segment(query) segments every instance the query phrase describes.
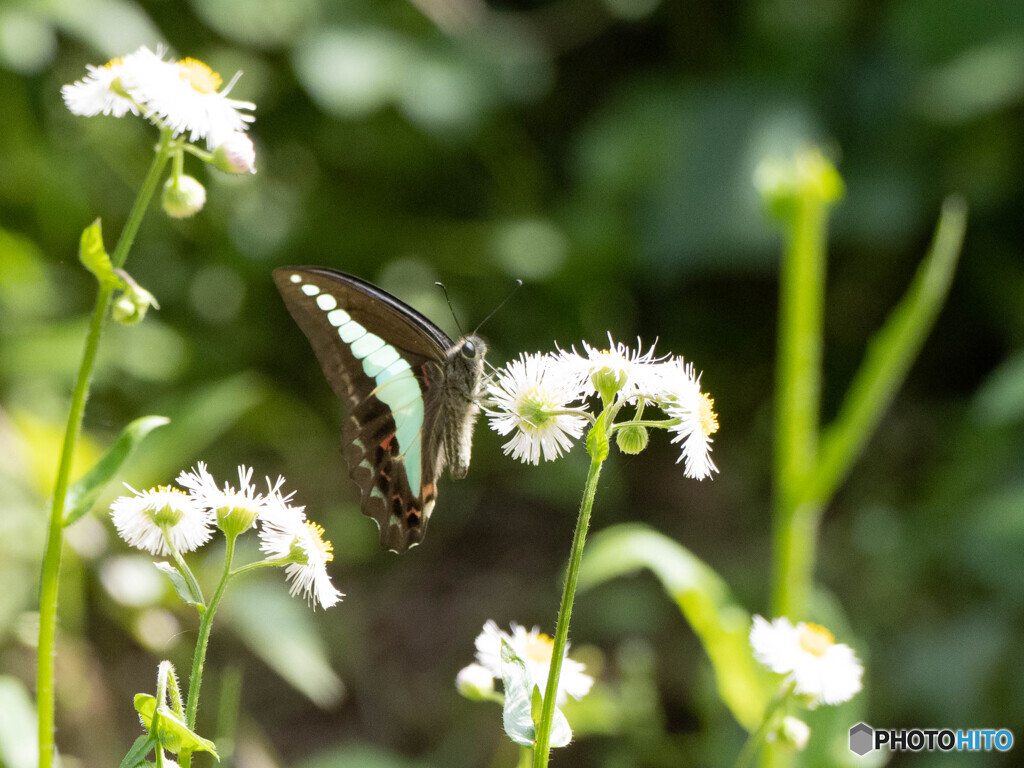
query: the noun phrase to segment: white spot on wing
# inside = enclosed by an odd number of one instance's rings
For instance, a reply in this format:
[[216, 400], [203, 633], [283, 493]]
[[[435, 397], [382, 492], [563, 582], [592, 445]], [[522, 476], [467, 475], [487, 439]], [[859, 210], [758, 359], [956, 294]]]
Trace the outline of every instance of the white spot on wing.
[[338, 332], [340, 337], [344, 342], [349, 344], [366, 334], [366, 329], [358, 323], [354, 321], [351, 321], [339, 327]]
[[327, 313], [327, 318], [331, 325], [338, 327], [351, 321], [351, 317], [344, 309], [335, 309]]
[[320, 291], [319, 287], [315, 285], [307, 283], [302, 286], [301, 290], [308, 296], [313, 296], [317, 295]]
[[318, 305], [321, 309], [326, 311], [335, 309], [337, 306], [337, 302], [335, 298], [329, 294], [320, 294], [316, 300]]
[[299, 274], [292, 274], [290, 277], [290, 281], [293, 283], [299, 283], [303, 280]]

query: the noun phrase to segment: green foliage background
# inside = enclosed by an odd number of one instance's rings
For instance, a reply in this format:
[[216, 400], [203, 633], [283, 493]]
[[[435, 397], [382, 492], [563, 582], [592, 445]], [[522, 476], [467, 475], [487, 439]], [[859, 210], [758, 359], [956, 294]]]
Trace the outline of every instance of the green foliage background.
[[[662, 435], [638, 458], [613, 457], [601, 480], [593, 527], [640, 521], [682, 543], [721, 575], [751, 612], [768, 610], [771, 401], [779, 241], [750, 182], [760, 158], [819, 141], [838, 159], [848, 194], [833, 216], [826, 325], [825, 418], [830, 418], [873, 333], [913, 275], [946, 192], [964, 193], [973, 217], [950, 300], [900, 396], [825, 518], [818, 573], [821, 605], [867, 662], [866, 720], [898, 727], [1019, 727], [1024, 721], [1024, 566], [1024, 232], [1024, 5], [1016, 0], [874, 2], [563, 0], [484, 4], [475, 0], [190, 0], [55, 0], [44, 5], [7, 0], [0, 9], [0, 656], [0, 765], [20, 768], [15, 721], [34, 665], [32, 620], [47, 500], [94, 284], [75, 258], [80, 231], [98, 215], [114, 240], [149, 162], [155, 132], [141, 120], [78, 119], [64, 109], [58, 89], [108, 58], [161, 41], [229, 76], [245, 71], [232, 95], [257, 102], [258, 176], [228, 177], [192, 167], [208, 186], [209, 204], [196, 219], [175, 223], [153, 209], [126, 266], [162, 304], [139, 328], [110, 328], [86, 417], [83, 470], [132, 418], [159, 413], [173, 420], [148, 439], [124, 478], [137, 488], [164, 482], [200, 459], [225, 479], [244, 461], [266, 475], [282, 474], [335, 543], [334, 581], [349, 595], [339, 609], [311, 615], [272, 577], [231, 591], [214, 634], [199, 732], [212, 738], [237, 717], [237, 763], [318, 766], [508, 766], [516, 761], [496, 708], [459, 699], [452, 684], [486, 618], [553, 629], [561, 576], [587, 464], [583, 451], [535, 470], [504, 459], [497, 436], [479, 427], [470, 477], [443, 486], [426, 544], [401, 558], [382, 554], [337, 456], [339, 408], [269, 280], [279, 264], [324, 264], [372, 279], [457, 333], [434, 280], [445, 280], [462, 323], [475, 326], [522, 277], [526, 285], [485, 328], [495, 365], [522, 351], [639, 337], [695, 362], [720, 414], [714, 482], [686, 481]], [[589, 766], [731, 765], [744, 735], [717, 699], [704, 654], [678, 609], [649, 574], [610, 582], [579, 597], [571, 639], [603, 683], [573, 719], [579, 738], [554, 764]], [[152, 688], [156, 661], [167, 656], [186, 673], [196, 624], [147, 562], [125, 551], [102, 511], [110, 496], [70, 531], [60, 612], [58, 746], [86, 767], [115, 764], [139, 732], [131, 695]], [[894, 759], [892, 765], [952, 765], [958, 758], [924, 755]], [[971, 765], [1011, 765], [1007, 756], [979, 755]]]

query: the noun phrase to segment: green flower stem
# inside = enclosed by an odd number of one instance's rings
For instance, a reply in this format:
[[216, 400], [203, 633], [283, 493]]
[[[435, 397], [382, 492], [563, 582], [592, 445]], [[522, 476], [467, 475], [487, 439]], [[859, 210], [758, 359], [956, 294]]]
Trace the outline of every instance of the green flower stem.
[[820, 507], [798, 502], [816, 459], [821, 377], [822, 337], [828, 203], [814, 188], [804, 188], [794, 201], [794, 209], [787, 222], [787, 239], [781, 270], [775, 409], [775, 475], [773, 615], [799, 620], [804, 618], [811, 584]]
[[191, 591], [192, 596], [198, 598], [202, 604], [201, 611], [205, 610], [205, 600], [200, 586], [194, 574], [182, 557], [180, 553], [174, 545], [166, 529], [162, 529], [165, 543], [180, 572], [188, 584]]
[[590, 465], [573, 540], [557, 622], [551, 661], [540, 721], [537, 726], [533, 765], [537, 768], [546, 768], [549, 760], [551, 727], [556, 702], [559, 678], [569, 629], [574, 599], [589, 521], [600, 473], [604, 458], [593, 457]]
[[734, 768], [748, 768], [758, 751], [765, 743], [765, 738], [775, 723], [778, 715], [789, 698], [793, 690], [793, 684], [788, 684], [770, 701], [767, 707], [761, 724], [758, 729], [750, 734], [736, 761]]
[[234, 577], [241, 574], [261, 568], [268, 567], [282, 567], [292, 563], [300, 562], [290, 555], [280, 558], [252, 562], [231, 571], [230, 576]]
[[[54, 758], [55, 690], [55, 643], [64, 513], [76, 443], [80, 432], [99, 343], [113, 290], [112, 286], [100, 284], [74, 389], [60, 457], [50, 513], [41, 575], [37, 680], [37, 699], [39, 768], [51, 768]], [[112, 260], [113, 267], [123, 266], [149, 203], [155, 191], [169, 155], [170, 133], [164, 131], [158, 149], [117, 244]]]
[[[205, 611], [201, 613], [201, 617], [190, 677], [185, 717], [188, 730], [194, 730], [206, 654], [214, 617], [227, 585], [233, 576], [231, 568], [236, 541], [236, 537], [227, 537], [224, 568], [220, 581], [212, 598]], [[183, 768], [189, 768], [191, 763], [191, 751], [183, 750], [179, 756], [179, 765]]]
[[658, 428], [668, 429], [682, 423], [682, 420], [678, 418], [671, 419], [637, 420], [624, 421], [612, 425], [612, 430], [617, 431], [627, 427], [635, 427]]

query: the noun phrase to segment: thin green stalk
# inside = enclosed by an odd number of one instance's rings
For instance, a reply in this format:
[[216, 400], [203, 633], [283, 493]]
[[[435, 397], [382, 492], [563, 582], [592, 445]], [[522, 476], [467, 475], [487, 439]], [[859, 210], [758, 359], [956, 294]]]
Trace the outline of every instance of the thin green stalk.
[[557, 696], [558, 684], [571, 618], [574, 599], [589, 521], [600, 473], [604, 458], [593, 457], [590, 465], [573, 540], [558, 617], [551, 661], [540, 721], [537, 727], [537, 736], [534, 751], [534, 768], [546, 768], [549, 759], [551, 727]]
[[775, 721], [780, 710], [786, 702], [793, 689], [793, 685], [788, 685], [771, 700], [767, 707], [761, 724], [757, 730], [750, 734], [737, 758], [734, 768], [747, 768], [752, 762], [757, 752], [765, 743], [765, 738]]
[[[215, 592], [205, 611], [201, 612], [201, 617], [190, 677], [186, 710], [186, 726], [194, 731], [206, 654], [214, 617], [228, 583], [233, 576], [231, 568], [236, 541], [236, 537], [227, 537], [224, 570]], [[183, 750], [179, 756], [180, 768], [189, 768], [191, 763], [191, 752]]]
[[806, 190], [795, 199], [781, 271], [775, 418], [775, 500], [773, 614], [800, 620], [806, 610], [814, 559], [814, 549], [819, 511], [817, 507], [799, 504], [798, 500], [816, 459], [821, 378], [823, 308], [828, 203], [813, 190]]
[[[38, 739], [40, 768], [51, 768], [54, 758], [55, 688], [55, 644], [64, 512], [75, 448], [80, 431], [99, 344], [113, 289], [109, 285], [100, 284], [73, 393], [61, 453], [49, 517], [48, 530], [41, 572], [37, 682]], [[170, 134], [165, 132], [111, 259], [115, 267], [123, 266], [169, 155]]]

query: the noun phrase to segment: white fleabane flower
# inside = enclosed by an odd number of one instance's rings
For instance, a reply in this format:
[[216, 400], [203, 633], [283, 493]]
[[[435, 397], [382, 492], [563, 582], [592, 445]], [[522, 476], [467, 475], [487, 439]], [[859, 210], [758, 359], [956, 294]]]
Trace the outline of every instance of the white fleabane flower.
[[699, 378], [695, 373], [692, 364], [685, 363], [680, 357], [658, 366], [658, 374], [660, 381], [659, 405], [673, 419], [679, 419], [679, 424], [669, 428], [674, 434], [672, 443], [682, 443], [682, 453], [677, 461], [684, 461], [684, 474], [689, 478], [702, 479], [718, 471], [710, 456], [712, 437], [719, 427], [713, 399], [706, 393], [701, 392]]
[[136, 495], [119, 497], [111, 505], [111, 517], [119, 535], [130, 545], [156, 555], [170, 555], [170, 550], [165, 539], [165, 534], [178, 552], [192, 551], [207, 542], [211, 536], [212, 515], [187, 494], [179, 489], [164, 486], [140, 492], [126, 485]]
[[[536, 627], [529, 631], [514, 622], [510, 624], [511, 634], [503, 632], [494, 621], [489, 620], [475, 641], [477, 663], [490, 672], [493, 678], [501, 680], [501, 644], [502, 638], [511, 645], [517, 656], [523, 660], [534, 684], [544, 693], [546, 689], [549, 669], [554, 648], [554, 640]], [[594, 682], [593, 678], [585, 673], [583, 664], [568, 657], [569, 646], [566, 644], [556, 697], [556, 705], [563, 706], [569, 695], [578, 700], [589, 692]]]
[[587, 425], [581, 409], [570, 405], [580, 397], [578, 379], [552, 355], [524, 354], [498, 371], [488, 386], [489, 401], [485, 406], [491, 428], [502, 435], [515, 434], [503, 447], [504, 452], [521, 461], [538, 464], [541, 458], [550, 461], [559, 457], [570, 449], [574, 440], [580, 437]]
[[209, 149], [215, 149], [237, 132], [245, 131], [254, 118], [250, 113], [256, 107], [253, 103], [227, 98], [240, 73], [221, 91], [221, 77], [197, 59], [165, 60], [163, 50], [158, 48], [157, 53], [143, 47], [131, 54], [115, 59], [100, 67], [89, 65], [87, 77], [62, 88], [62, 95], [70, 111], [81, 116], [140, 114], [155, 124], [170, 129], [175, 136], [186, 133], [192, 143], [204, 138]]
[[255, 110], [255, 103], [227, 98], [229, 93], [241, 74], [237, 74], [223, 90], [219, 90], [223, 82], [220, 76], [204, 63], [193, 58], [185, 58], [157, 71], [158, 77], [153, 77], [138, 86], [137, 98], [145, 107], [147, 116], [154, 116], [175, 135], [188, 133], [190, 143], [205, 138], [208, 148], [214, 149], [236, 132], [245, 131], [255, 117], [245, 112]]
[[862, 666], [849, 646], [835, 643], [833, 635], [821, 625], [802, 622], [794, 626], [785, 618], [778, 618], [770, 622], [760, 616], [755, 616], [750, 634], [750, 643], [756, 660], [774, 672], [785, 675], [793, 682], [795, 694], [810, 697], [812, 707], [820, 703], [835, 705], [847, 701], [861, 690]]
[[620, 392], [623, 400], [632, 401], [639, 397], [647, 399], [656, 392], [657, 382], [656, 359], [653, 346], [644, 353], [641, 349], [640, 339], [635, 350], [620, 342], [616, 344], [609, 331], [608, 338], [609, 346], [605, 349], [590, 346], [586, 341], [582, 342], [585, 354], [581, 355], [574, 351], [561, 353], [567, 364], [576, 368], [581, 379], [583, 389], [587, 395], [600, 394], [599, 388]]
[[226, 483], [220, 488], [204, 462], [198, 462], [195, 469], [190, 472], [182, 472], [177, 479], [177, 483], [188, 490], [191, 497], [201, 506], [216, 516], [217, 523], [220, 528], [231, 535], [237, 535], [253, 527], [257, 519], [266, 508], [266, 498], [258, 492], [252, 482], [252, 468], [248, 468], [243, 465], [238, 466], [238, 490]]
[[72, 113], [80, 116], [111, 115], [119, 118], [129, 113], [140, 115], [140, 106], [134, 95], [135, 88], [153, 74], [154, 67], [164, 63], [160, 57], [144, 47], [131, 54], [113, 59], [103, 66], [87, 65], [88, 75], [83, 79], [62, 87], [61, 92], [66, 105]]
[[333, 560], [333, 544], [323, 539], [324, 528], [306, 519], [303, 507], [294, 506], [289, 503], [293, 495], [283, 496], [280, 491], [284, 478], [279, 478], [276, 485], [272, 486], [266, 500], [265, 508], [260, 517], [261, 524], [259, 534], [261, 541], [260, 549], [272, 560], [291, 558], [292, 562], [285, 564], [285, 576], [291, 583], [290, 592], [293, 596], [302, 592], [309, 603], [314, 600], [326, 609], [338, 603], [343, 596], [332, 584], [325, 565]]

